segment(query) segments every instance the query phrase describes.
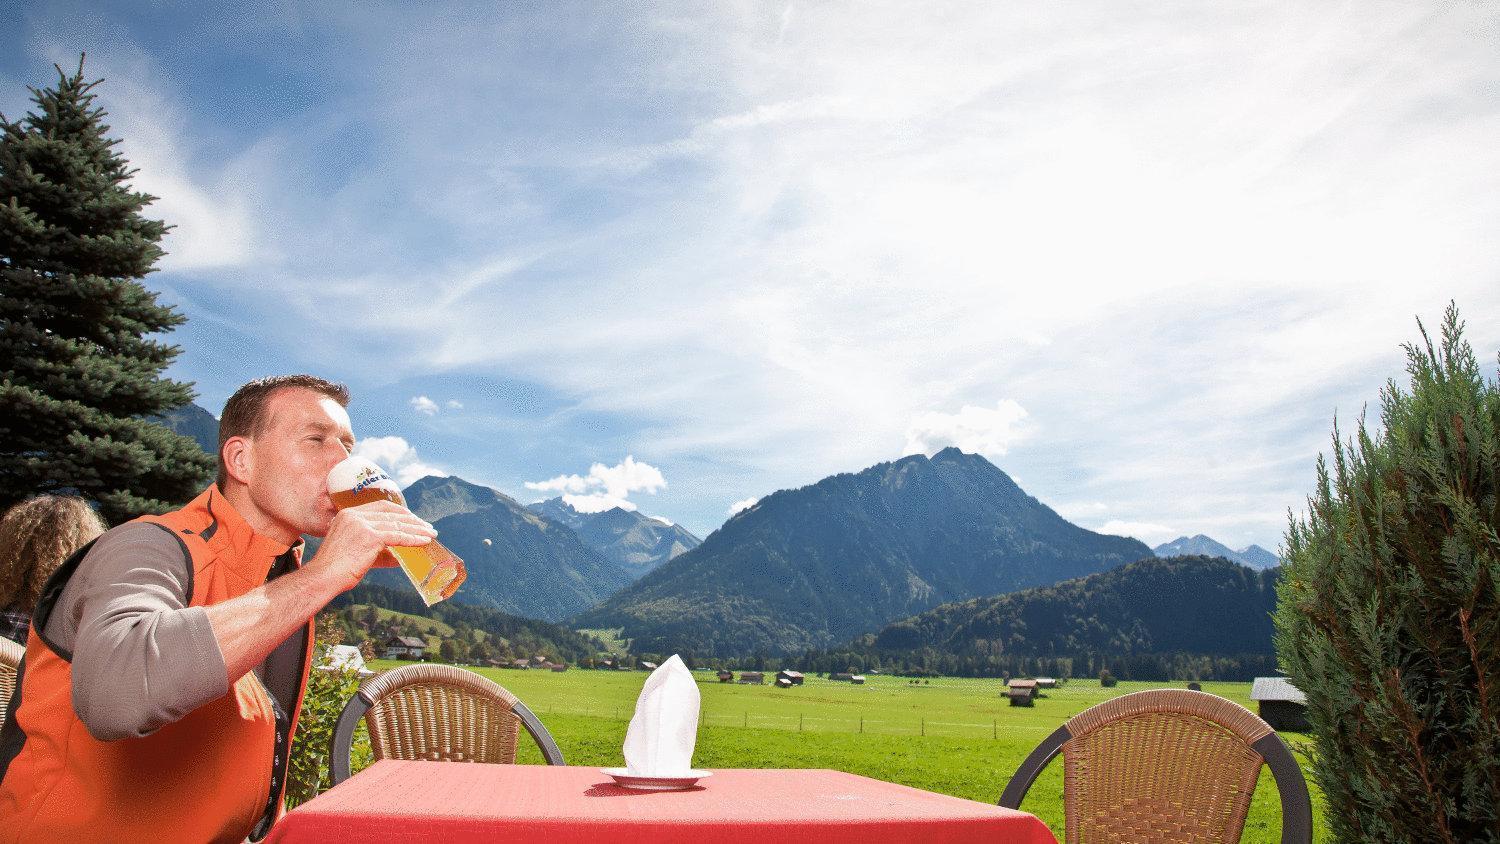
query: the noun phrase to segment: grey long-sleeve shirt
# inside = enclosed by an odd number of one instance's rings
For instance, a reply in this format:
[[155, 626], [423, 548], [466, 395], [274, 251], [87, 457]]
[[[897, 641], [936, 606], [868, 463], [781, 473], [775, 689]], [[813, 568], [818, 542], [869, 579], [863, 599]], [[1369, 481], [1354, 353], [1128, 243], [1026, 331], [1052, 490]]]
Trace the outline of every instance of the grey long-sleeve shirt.
[[44, 631], [47, 639], [72, 655], [72, 699], [75, 712], [94, 738], [107, 741], [148, 735], [228, 692], [227, 668], [203, 607], [190, 607], [191, 566], [174, 536], [151, 523], [131, 523], [107, 532], [96, 543], [64, 589]]

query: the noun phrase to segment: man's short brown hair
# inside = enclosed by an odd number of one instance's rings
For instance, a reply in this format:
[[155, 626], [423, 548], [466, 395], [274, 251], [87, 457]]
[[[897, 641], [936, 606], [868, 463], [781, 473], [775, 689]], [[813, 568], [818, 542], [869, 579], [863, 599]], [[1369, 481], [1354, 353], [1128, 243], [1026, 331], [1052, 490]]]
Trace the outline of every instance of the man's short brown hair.
[[270, 398], [278, 390], [292, 388], [308, 389], [322, 394], [337, 401], [341, 406], [347, 407], [351, 396], [346, 385], [306, 374], [267, 377], [254, 380], [240, 387], [225, 404], [220, 420], [218, 438], [218, 470], [216, 482], [221, 492], [229, 477], [223, 455], [223, 448], [228, 439], [235, 437], [254, 437], [262, 432], [268, 419], [266, 408]]

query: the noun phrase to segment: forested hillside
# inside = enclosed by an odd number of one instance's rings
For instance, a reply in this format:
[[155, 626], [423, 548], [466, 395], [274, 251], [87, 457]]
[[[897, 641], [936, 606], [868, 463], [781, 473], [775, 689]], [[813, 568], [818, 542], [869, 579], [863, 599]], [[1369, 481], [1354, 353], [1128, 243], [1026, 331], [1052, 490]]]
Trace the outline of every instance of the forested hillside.
[[[606, 643], [555, 624], [511, 615], [492, 608], [446, 601], [428, 608], [411, 588], [395, 589], [364, 582], [332, 601], [325, 610], [324, 629], [337, 628], [344, 644], [360, 644], [368, 639], [377, 649], [390, 636], [407, 635], [427, 639], [436, 646], [429, 656], [446, 660], [479, 663], [544, 655], [552, 660], [575, 664], [610, 651]], [[452, 631], [432, 627], [416, 619], [430, 619]], [[383, 609], [394, 611], [396, 615], [379, 611]]]
[[1103, 667], [1122, 679], [1167, 679], [1185, 677], [1240, 679], [1275, 672], [1271, 617], [1276, 603], [1275, 583], [1281, 569], [1258, 571], [1217, 557], [1146, 558], [1099, 574], [997, 596], [945, 604], [886, 626], [877, 635], [861, 637], [846, 647], [811, 656], [810, 663], [818, 667], [851, 661], [897, 671], [996, 676], [1006, 673], [1093, 676]]

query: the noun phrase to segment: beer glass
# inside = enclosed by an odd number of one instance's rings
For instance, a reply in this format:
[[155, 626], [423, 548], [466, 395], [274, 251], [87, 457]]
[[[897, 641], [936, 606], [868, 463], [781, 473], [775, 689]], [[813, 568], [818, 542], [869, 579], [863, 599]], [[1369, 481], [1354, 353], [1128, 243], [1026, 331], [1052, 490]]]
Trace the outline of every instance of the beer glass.
[[[434, 539], [426, 545], [413, 547], [388, 547], [387, 551], [396, 557], [401, 567], [428, 607], [452, 596], [466, 579], [466, 568], [462, 560]], [[339, 510], [379, 500], [388, 500], [405, 508], [405, 501], [396, 483], [373, 462], [361, 457], [351, 455], [331, 469], [327, 477], [327, 488], [334, 504]]]

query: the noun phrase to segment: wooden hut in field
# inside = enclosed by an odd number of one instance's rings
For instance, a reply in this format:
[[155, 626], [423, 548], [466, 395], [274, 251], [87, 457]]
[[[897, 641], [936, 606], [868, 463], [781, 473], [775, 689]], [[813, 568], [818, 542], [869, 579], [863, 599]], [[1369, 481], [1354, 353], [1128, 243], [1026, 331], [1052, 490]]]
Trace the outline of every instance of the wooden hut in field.
[[764, 676], [763, 672], [755, 671], [745, 671], [740, 674], [738, 682], [741, 684], [749, 684], [760, 685], [764, 684]]
[[1012, 679], [1007, 684], [1006, 693], [1010, 706], [1033, 706], [1037, 691], [1037, 681], [1033, 679]]
[[863, 685], [866, 681], [866, 677], [862, 675], [852, 675], [850, 678], [850, 682], [855, 685]]
[[829, 674], [828, 679], [835, 681], [847, 682], [852, 680], [853, 674], [850, 672], [838, 672]]
[[718, 681], [722, 683], [732, 683], [735, 678], [733, 672], [723, 669], [722, 669], [717, 672]]
[[784, 669], [776, 675], [778, 680], [784, 679], [788, 680], [789, 685], [799, 686], [804, 684], [804, 675], [799, 671]]
[[1054, 689], [1058, 686], [1058, 681], [1056, 678], [1044, 677], [1035, 678], [1038, 689]]
[[1258, 715], [1277, 731], [1307, 732], [1310, 728], [1306, 716], [1306, 696], [1286, 677], [1256, 677], [1253, 682], [1250, 699], [1258, 703]]

